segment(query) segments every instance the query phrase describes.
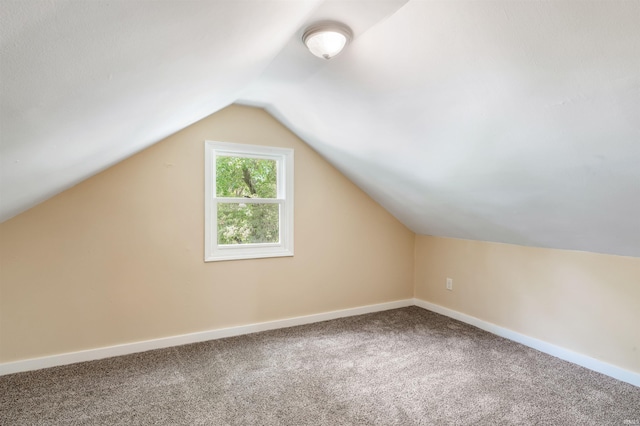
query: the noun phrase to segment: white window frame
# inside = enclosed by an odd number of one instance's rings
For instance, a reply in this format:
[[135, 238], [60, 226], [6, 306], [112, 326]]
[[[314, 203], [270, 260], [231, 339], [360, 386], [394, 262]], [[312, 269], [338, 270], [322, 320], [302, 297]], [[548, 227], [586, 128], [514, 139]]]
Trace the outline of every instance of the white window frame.
[[[205, 262], [230, 260], [293, 256], [294, 230], [294, 206], [293, 202], [294, 188], [294, 172], [293, 167], [294, 153], [293, 149], [213, 141], [205, 141]], [[246, 244], [238, 244], [228, 245], [218, 244], [217, 205], [221, 201], [228, 202], [251, 203], [274, 203], [280, 206], [279, 225], [280, 241], [276, 243]], [[271, 199], [231, 198], [216, 196], [216, 157], [220, 155], [275, 160], [277, 165], [277, 198]]]

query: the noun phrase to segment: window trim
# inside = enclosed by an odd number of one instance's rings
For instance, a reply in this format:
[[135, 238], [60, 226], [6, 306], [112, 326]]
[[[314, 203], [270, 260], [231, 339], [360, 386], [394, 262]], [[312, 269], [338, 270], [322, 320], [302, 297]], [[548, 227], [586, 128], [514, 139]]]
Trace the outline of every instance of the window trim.
[[[293, 256], [294, 230], [294, 205], [293, 201], [294, 189], [294, 149], [214, 141], [206, 140], [205, 145], [205, 233], [204, 262]], [[249, 203], [272, 203], [280, 205], [279, 225], [280, 243], [274, 243], [219, 245], [217, 239], [218, 232], [217, 215], [218, 200], [223, 199], [228, 203], [235, 198], [217, 197], [216, 192], [216, 159], [217, 155], [226, 155], [275, 160], [277, 165], [277, 198], [265, 199], [237, 198], [238, 202]]]

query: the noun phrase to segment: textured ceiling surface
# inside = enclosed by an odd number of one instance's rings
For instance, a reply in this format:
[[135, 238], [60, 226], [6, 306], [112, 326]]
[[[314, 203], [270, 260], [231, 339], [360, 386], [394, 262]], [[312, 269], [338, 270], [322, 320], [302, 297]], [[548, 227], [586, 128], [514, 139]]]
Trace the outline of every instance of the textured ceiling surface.
[[0, 133], [1, 201], [0, 220], [4, 220], [22, 211], [235, 101], [238, 92], [262, 71], [321, 1], [254, 1], [168, 0], [164, 1], [130, 0], [124, 1], [0, 0]]
[[[429, 1], [425, 0], [261, 1], [110, 1], [82, 2], [25, 0], [21, 2], [2, 1], [0, 130], [2, 178], [0, 190], [2, 220], [10, 217], [232, 102], [263, 106], [416, 233], [635, 256], [640, 256], [640, 1]], [[308, 54], [299, 39], [306, 25], [320, 19], [337, 19], [353, 27], [355, 38], [342, 54], [328, 62]]]

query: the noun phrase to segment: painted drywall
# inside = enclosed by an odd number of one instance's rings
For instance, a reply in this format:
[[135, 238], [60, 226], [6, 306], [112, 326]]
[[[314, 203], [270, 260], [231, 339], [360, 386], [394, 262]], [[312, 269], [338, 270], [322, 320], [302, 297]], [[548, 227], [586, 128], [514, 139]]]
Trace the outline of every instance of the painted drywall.
[[[195, 1], [173, 0], [150, 1], [2, 1], [0, 6], [0, 221], [12, 216], [235, 101], [266, 106], [318, 152], [416, 233], [533, 246], [640, 256], [640, 31], [640, 0], [577, 1], [573, 0], [409, 0], [313, 0]], [[328, 19], [342, 21], [354, 30], [354, 39], [339, 56], [328, 62], [310, 55], [300, 39], [308, 23]]]
[[269, 110], [353, 181], [417, 234], [633, 256], [640, 256], [640, 51], [640, 1], [510, 0], [479, 1], [475, 0], [412, 0], [356, 38], [340, 55], [315, 72], [308, 71], [302, 51], [299, 56], [279, 55], [241, 95], [242, 102], [269, 106]]
[[[635, 372], [640, 372], [640, 262], [640, 258], [551, 249], [547, 249], [418, 235], [416, 239], [415, 256], [415, 297], [448, 308], [541, 340]], [[446, 278], [453, 278], [453, 291], [445, 289]]]
[[[262, 109], [233, 105], [171, 136], [161, 142], [0, 225], [0, 362], [5, 362], [304, 315], [410, 298], [413, 293], [414, 234]], [[295, 149], [295, 257], [205, 263], [203, 259], [204, 219], [204, 140], [214, 140], [286, 147]]]
[[147, 1], [52, 1], [2, 1], [0, 19], [0, 54], [1, 60], [0, 99], [0, 222], [5, 220], [64, 190], [234, 102], [238, 92], [259, 75], [322, 0], [280, 1], [198, 1], [164, 0], [151, 3]]

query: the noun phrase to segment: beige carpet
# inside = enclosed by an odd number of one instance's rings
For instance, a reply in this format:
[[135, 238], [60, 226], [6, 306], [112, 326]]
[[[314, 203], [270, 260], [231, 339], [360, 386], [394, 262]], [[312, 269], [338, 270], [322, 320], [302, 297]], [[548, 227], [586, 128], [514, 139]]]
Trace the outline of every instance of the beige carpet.
[[411, 307], [378, 313], [92, 362], [0, 377], [0, 425], [414, 425], [488, 425], [511, 424], [562, 425], [625, 425], [640, 421], [640, 389], [495, 336], [473, 327], [416, 307]]

